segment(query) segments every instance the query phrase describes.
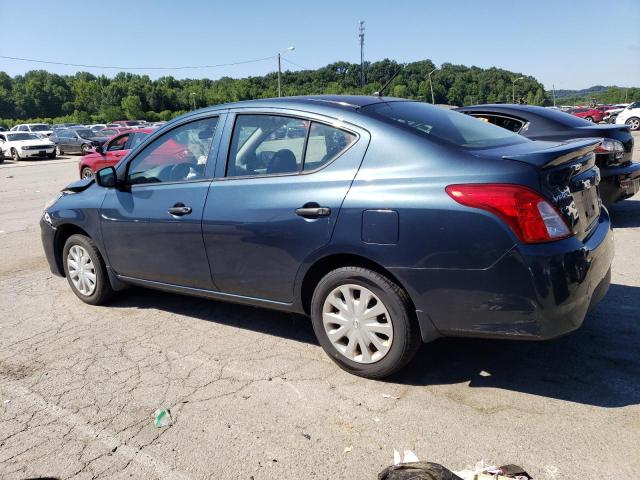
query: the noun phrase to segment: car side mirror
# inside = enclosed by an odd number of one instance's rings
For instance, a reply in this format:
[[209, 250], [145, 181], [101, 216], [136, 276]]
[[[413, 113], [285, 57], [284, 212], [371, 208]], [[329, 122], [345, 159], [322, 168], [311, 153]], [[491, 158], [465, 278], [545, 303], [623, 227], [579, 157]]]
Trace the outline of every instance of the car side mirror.
[[102, 154], [104, 153], [104, 150], [102, 146], [100, 145], [96, 145], [94, 149], [97, 153]]
[[116, 187], [117, 183], [117, 176], [115, 168], [113, 166], [109, 166], [101, 169], [95, 174], [96, 183], [101, 186], [107, 188], [112, 188]]

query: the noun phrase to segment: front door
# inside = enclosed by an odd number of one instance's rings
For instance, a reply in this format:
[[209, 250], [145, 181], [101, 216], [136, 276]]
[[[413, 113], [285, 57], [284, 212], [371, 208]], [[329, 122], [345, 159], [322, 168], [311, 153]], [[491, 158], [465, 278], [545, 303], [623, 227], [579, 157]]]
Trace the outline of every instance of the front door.
[[119, 177], [126, 178], [126, 184], [120, 188], [110, 189], [106, 195], [101, 211], [101, 225], [103, 238], [110, 266], [121, 276], [183, 286], [209, 289], [213, 288], [209, 267], [202, 237], [201, 219], [213, 171], [207, 168], [208, 158], [215, 159], [218, 117], [205, 117], [181, 124], [155, 139], [118, 168]]
[[294, 281], [301, 264], [315, 251], [329, 242], [342, 203], [362, 160], [368, 141], [368, 133], [346, 125], [329, 125], [323, 121], [278, 114], [236, 114], [230, 141], [226, 170], [221, 161], [207, 199], [203, 220], [203, 235], [214, 281], [219, 290], [225, 293], [284, 302], [292, 302]]

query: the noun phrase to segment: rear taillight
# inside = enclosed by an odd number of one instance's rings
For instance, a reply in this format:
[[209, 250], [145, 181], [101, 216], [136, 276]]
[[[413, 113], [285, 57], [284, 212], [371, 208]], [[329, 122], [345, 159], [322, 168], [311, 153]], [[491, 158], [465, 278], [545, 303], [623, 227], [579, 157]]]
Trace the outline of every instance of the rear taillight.
[[463, 205], [485, 210], [493, 213], [506, 222], [523, 243], [536, 243], [547, 242], [569, 237], [572, 233], [556, 209], [543, 197], [526, 186], [507, 184], [460, 184], [447, 186], [446, 191], [454, 200]]

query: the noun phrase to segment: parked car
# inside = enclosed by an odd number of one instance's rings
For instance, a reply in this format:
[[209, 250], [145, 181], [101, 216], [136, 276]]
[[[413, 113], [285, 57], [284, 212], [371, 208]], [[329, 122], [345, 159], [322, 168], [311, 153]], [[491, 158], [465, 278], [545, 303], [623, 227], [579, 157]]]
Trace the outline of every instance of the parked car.
[[[354, 374], [375, 378], [391, 374], [409, 361], [421, 343], [442, 335], [521, 339], [547, 339], [579, 328], [587, 311], [601, 300], [609, 286], [613, 247], [609, 216], [597, 197], [599, 176], [593, 153], [600, 141], [587, 139], [564, 143], [535, 141], [462, 114], [423, 103], [373, 96], [317, 96], [248, 101], [218, 106], [183, 115], [147, 137], [116, 166], [100, 169], [94, 179], [78, 180], [46, 205], [41, 222], [43, 247], [53, 274], [66, 276], [71, 289], [84, 303], [104, 304], [113, 293], [128, 284], [311, 315], [318, 342], [338, 365]], [[277, 139], [271, 135], [284, 125], [307, 132], [301, 137]]]
[[25, 158], [48, 158], [52, 159], [56, 157], [55, 144], [48, 139], [44, 139], [33, 133], [18, 131], [0, 132], [0, 148], [6, 156], [10, 156], [15, 162]]
[[567, 141], [583, 138], [603, 138], [601, 145], [596, 148], [596, 164], [600, 170], [601, 180], [599, 188], [602, 199], [606, 206], [634, 195], [640, 188], [640, 163], [632, 162], [634, 139], [628, 128], [609, 125], [597, 125], [568, 114], [534, 106], [497, 104], [463, 107], [457, 110], [534, 140]]
[[1, 147], [0, 149], [0, 164], [3, 163], [4, 163], [5, 158], [4, 153]]
[[106, 128], [106, 124], [94, 124], [90, 125], [87, 125], [86, 127], [94, 131], [98, 131], [103, 129]]
[[92, 178], [95, 172], [105, 167], [116, 165], [122, 158], [126, 156], [131, 149], [139, 144], [148, 135], [154, 131], [154, 129], [142, 129], [131, 131], [111, 137], [104, 145], [96, 147], [93, 152], [88, 153], [82, 157], [79, 163], [79, 168], [80, 178]]
[[49, 124], [41, 123], [33, 123], [29, 124], [20, 124], [16, 125], [9, 130], [14, 131], [34, 133], [39, 133], [48, 136], [50, 136], [52, 132], [52, 128]]
[[581, 107], [568, 110], [567, 113], [583, 119], [590, 122], [594, 123], [598, 123], [602, 122], [604, 115], [602, 111], [589, 107]]
[[54, 124], [52, 127], [53, 130], [60, 129], [68, 128], [73, 127], [77, 127], [82, 126], [81, 124], [77, 123], [67, 123]]
[[131, 129], [127, 127], [108, 127], [97, 131], [102, 135], [108, 136], [110, 137], [116, 135], [120, 133], [124, 133], [130, 131]]
[[631, 130], [636, 131], [640, 129], [640, 102], [634, 102], [627, 107], [618, 114], [616, 118], [615, 123], [619, 125], [627, 125]]
[[123, 120], [119, 121], [115, 121], [108, 125], [110, 127], [117, 126], [122, 127], [126, 127], [130, 129], [135, 128], [137, 128], [141, 126], [146, 125], [146, 122], [139, 120]]
[[84, 155], [89, 152], [91, 148], [101, 145], [110, 137], [99, 135], [91, 130], [86, 128], [68, 128], [66, 129], [58, 129], [54, 131], [50, 138], [56, 145], [56, 150], [58, 155], [63, 155], [65, 152], [70, 153], [80, 153]]

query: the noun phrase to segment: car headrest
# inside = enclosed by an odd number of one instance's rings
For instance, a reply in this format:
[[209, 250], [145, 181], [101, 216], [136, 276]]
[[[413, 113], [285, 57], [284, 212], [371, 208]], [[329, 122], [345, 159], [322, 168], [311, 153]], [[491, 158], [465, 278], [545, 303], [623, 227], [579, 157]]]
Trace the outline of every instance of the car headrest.
[[296, 158], [293, 152], [288, 149], [282, 149], [275, 153], [268, 166], [267, 170], [267, 174], [287, 173], [292, 172], [296, 172], [298, 168]]

